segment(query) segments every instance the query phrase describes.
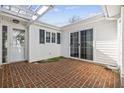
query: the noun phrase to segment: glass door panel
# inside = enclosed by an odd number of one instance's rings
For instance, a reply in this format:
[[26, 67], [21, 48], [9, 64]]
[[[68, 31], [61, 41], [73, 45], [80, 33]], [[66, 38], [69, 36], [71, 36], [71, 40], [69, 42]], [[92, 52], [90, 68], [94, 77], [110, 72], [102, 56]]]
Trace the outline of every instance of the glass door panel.
[[81, 44], [80, 49], [81, 53], [80, 51], [80, 57], [83, 59], [93, 60], [93, 29], [88, 29], [90, 30], [84, 30], [80, 32], [80, 38]]
[[73, 57], [79, 57], [79, 33], [77, 32], [73, 32], [75, 33], [70, 33], [70, 56]]

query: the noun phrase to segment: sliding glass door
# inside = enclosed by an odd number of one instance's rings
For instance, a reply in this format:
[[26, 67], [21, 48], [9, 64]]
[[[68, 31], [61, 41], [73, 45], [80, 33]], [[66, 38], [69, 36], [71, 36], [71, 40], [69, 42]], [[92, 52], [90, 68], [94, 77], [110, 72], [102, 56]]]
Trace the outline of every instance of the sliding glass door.
[[79, 32], [70, 33], [70, 56], [73, 57], [81, 58], [82, 59], [93, 60], [93, 29], [89, 29], [81, 31], [80, 30], [80, 35]]
[[93, 60], [93, 29], [90, 29], [82, 31], [80, 33], [80, 42], [81, 40], [80, 45], [80, 57], [83, 59]]
[[79, 33], [77, 32], [73, 32], [75, 33], [70, 33], [70, 56], [73, 57], [79, 57]]

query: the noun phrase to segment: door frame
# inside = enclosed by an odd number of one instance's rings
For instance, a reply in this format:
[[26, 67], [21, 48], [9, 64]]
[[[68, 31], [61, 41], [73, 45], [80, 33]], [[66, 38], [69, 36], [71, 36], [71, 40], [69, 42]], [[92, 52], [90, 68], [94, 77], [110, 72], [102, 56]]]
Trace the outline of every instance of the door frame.
[[[80, 30], [69, 32], [69, 58], [76, 59], [84, 61], [94, 62], [95, 54], [95, 47], [94, 49], [95, 45], [95, 35], [94, 37], [95, 33], [94, 28], [86, 28], [86, 29]], [[80, 36], [81, 31], [85, 30], [89, 30], [88, 29], [92, 29], [93, 31], [93, 60], [83, 59], [81, 57], [80, 52], [81, 54], [80, 48], [81, 50], [81, 43], [80, 39], [81, 41]], [[79, 37], [79, 43], [78, 41], [79, 45], [79, 57], [71, 57], [70, 53], [71, 55], [70, 48], [70, 34], [75, 32], [78, 32], [79, 36], [78, 39]]]
[[[26, 39], [27, 39], [26, 36], [27, 34], [26, 31], [27, 33], [26, 29], [14, 27], [12, 27], [11, 30], [10, 34], [8, 35], [10, 35], [9, 38], [9, 50], [8, 55], [9, 53], [9, 58], [8, 63], [20, 62], [25, 61], [27, 60], [25, 56], [26, 56], [26, 42], [27, 44]], [[11, 55], [12, 49], [11, 51], [12, 47], [12, 38], [13, 34], [12, 33], [13, 29], [14, 29], [24, 30], [25, 34], [24, 37], [25, 41], [24, 44], [24, 59], [17, 61], [12, 61]]]

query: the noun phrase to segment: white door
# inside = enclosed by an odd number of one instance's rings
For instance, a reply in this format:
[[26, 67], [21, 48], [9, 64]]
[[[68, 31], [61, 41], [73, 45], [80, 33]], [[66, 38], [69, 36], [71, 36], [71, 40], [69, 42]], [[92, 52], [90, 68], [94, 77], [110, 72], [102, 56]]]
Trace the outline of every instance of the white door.
[[13, 29], [11, 34], [11, 38], [10, 43], [11, 41], [10, 50], [10, 62], [16, 62], [25, 60], [25, 30], [17, 29]]

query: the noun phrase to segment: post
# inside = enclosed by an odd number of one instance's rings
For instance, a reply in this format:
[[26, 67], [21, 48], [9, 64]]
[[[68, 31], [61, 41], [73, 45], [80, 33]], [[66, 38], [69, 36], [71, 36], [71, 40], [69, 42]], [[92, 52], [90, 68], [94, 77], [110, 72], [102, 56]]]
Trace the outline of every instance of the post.
[[121, 45], [120, 49], [121, 47], [121, 52], [120, 57], [121, 55], [120, 59], [121, 57], [120, 63], [121, 61], [121, 86], [124, 87], [124, 7], [121, 7], [121, 38], [120, 36], [121, 40]]

